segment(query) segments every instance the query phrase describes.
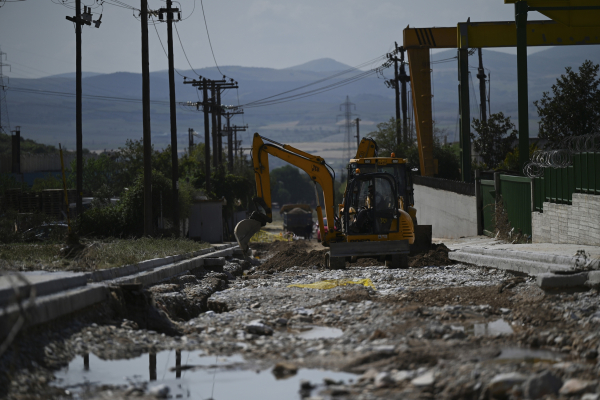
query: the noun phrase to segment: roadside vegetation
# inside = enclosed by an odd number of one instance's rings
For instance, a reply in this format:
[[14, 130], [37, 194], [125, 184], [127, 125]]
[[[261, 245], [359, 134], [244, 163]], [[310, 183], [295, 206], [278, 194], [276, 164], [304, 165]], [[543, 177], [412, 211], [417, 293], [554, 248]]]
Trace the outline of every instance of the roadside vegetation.
[[82, 240], [82, 247], [73, 255], [60, 250], [66, 247], [61, 240], [49, 240], [44, 242], [0, 244], [0, 271], [15, 270], [21, 271], [34, 270], [54, 271], [58, 270], [81, 271], [90, 271], [111, 268], [140, 262], [146, 260], [193, 252], [206, 248], [208, 244], [181, 238], [153, 238], [143, 237], [138, 239], [132, 238], [121, 239], [115, 238], [107, 238], [103, 240]]

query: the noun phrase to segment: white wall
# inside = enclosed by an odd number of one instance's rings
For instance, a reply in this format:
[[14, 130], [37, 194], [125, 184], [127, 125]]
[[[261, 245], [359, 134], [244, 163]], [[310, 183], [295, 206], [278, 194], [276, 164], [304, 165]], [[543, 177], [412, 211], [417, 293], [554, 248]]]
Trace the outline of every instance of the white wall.
[[417, 210], [417, 218], [418, 224], [425, 225], [432, 225], [432, 234], [434, 238], [457, 238], [462, 237], [477, 236], [476, 197], [470, 196], [414, 184], [414, 191], [415, 207]]
[[543, 203], [543, 213], [537, 212], [532, 212], [532, 242], [537, 243], [578, 244], [585, 245], [600, 246], [600, 196], [580, 193], [573, 193], [572, 201], [572, 205], [558, 204], [546, 202]]

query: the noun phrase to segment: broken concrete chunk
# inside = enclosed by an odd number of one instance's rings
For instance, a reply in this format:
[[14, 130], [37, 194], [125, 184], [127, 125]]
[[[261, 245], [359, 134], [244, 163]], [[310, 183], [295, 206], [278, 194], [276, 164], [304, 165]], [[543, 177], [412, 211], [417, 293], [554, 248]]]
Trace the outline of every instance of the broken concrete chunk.
[[260, 335], [272, 335], [273, 333], [273, 329], [267, 325], [261, 320], [253, 320], [245, 326], [245, 330], [249, 333]]
[[508, 391], [509, 391], [516, 385], [521, 385], [528, 377], [522, 374], [515, 372], [511, 372], [509, 373], [504, 373], [496, 375], [490, 382], [488, 387], [491, 395], [501, 397], [506, 396]]

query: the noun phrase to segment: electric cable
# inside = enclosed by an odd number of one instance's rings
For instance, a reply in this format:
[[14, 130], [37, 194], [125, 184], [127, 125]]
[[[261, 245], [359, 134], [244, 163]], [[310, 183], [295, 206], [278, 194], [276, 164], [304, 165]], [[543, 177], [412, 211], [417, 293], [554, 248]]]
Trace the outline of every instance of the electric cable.
[[203, 4], [203, 0], [201, 0], [201, 5], [204, 21], [205, 26], [209, 43], [211, 50], [212, 55], [217, 69], [221, 75], [224, 75], [220, 69], [217, 63], [212, 44], [208, 28], [204, 9]]
[[183, 52], [186, 59], [191, 69], [196, 75], [200, 76], [200, 74], [195, 71], [190, 62], [183, 46], [180, 36], [178, 32], [177, 26], [178, 25], [174, 24], [177, 35], [178, 38]]

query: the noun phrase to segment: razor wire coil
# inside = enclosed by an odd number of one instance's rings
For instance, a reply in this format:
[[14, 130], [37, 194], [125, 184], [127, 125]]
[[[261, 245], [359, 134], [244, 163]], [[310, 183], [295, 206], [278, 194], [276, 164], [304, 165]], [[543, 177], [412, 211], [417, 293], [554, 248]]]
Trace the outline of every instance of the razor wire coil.
[[525, 165], [523, 171], [525, 175], [531, 178], [538, 178], [544, 176], [544, 168], [566, 168], [572, 165], [573, 161], [573, 154], [589, 152], [600, 152], [600, 133], [586, 135], [574, 136], [564, 138], [559, 144], [558, 149], [548, 150], [536, 150], [533, 154], [529, 163]]

